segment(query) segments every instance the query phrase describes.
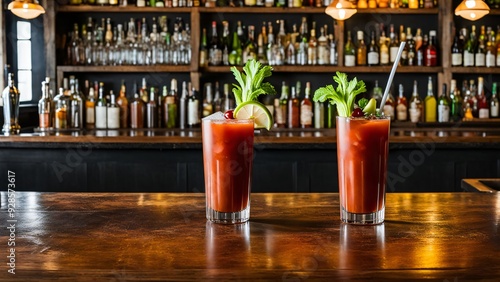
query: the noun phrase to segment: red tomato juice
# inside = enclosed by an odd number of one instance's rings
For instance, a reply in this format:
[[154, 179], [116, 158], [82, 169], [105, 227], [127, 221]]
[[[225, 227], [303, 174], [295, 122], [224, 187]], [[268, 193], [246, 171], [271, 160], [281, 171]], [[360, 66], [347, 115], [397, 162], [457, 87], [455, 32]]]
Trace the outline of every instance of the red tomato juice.
[[250, 198], [251, 176], [253, 156], [254, 125], [252, 120], [234, 120], [203, 120], [202, 127], [204, 171], [207, 206], [218, 212], [238, 212], [244, 210], [248, 206]]
[[339, 189], [341, 208], [351, 213], [371, 213], [379, 211], [385, 207], [385, 194], [387, 170], [388, 142], [390, 127], [390, 119], [375, 119], [369, 120], [362, 118], [353, 118], [337, 117], [337, 146]]

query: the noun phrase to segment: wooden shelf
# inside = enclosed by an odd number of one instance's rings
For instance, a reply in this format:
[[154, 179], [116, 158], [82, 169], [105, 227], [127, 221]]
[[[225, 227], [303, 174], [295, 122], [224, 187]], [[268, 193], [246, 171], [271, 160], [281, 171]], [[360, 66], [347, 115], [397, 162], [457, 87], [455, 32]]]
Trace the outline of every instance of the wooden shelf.
[[164, 8], [156, 7], [152, 7], [120, 6], [106, 6], [84, 5], [75, 6], [69, 5], [59, 5], [56, 10], [57, 12], [70, 13], [80, 12], [83, 13], [87, 12], [96, 13], [102, 12], [125, 13], [139, 12], [148, 13], [189, 13], [194, 9], [191, 7], [184, 7], [170, 8], [162, 7]]
[[[302, 73], [306, 72], [311, 73], [334, 73], [338, 71], [350, 73], [385, 73], [389, 74], [391, 70], [391, 66], [355, 67], [347, 67], [333, 66], [327, 65], [323, 66], [315, 65], [317, 66], [304, 65], [306, 66], [294, 65], [281, 65], [277, 66], [273, 66], [273, 72], [297, 72]], [[441, 67], [429, 67], [407, 66], [402, 66], [397, 69], [397, 73], [435, 73], [442, 72], [443, 68]], [[219, 73], [230, 72], [230, 66], [209, 66], [199, 70], [209, 73]]]
[[169, 65], [147, 66], [126, 66], [57, 66], [57, 71], [66, 73], [67, 72], [118, 72], [154, 72], [156, 73], [161, 72], [190, 72], [190, 65]]
[[371, 8], [362, 9], [358, 8], [357, 11], [358, 14], [412, 14], [436, 14], [436, 16], [439, 12], [439, 8], [418, 9], [400, 8], [394, 9], [396, 8], [375, 8], [369, 9]]
[[270, 8], [264, 7], [214, 7], [216, 8], [199, 7], [199, 12], [202, 13], [255, 13], [278, 14], [288, 14], [299, 13], [304, 14], [302, 13], [312, 14], [310, 13], [324, 14], [326, 7], [302, 7], [298, 8], [280, 7], [268, 7]]
[[469, 74], [500, 74], [500, 67], [452, 67], [449, 69], [452, 73]]

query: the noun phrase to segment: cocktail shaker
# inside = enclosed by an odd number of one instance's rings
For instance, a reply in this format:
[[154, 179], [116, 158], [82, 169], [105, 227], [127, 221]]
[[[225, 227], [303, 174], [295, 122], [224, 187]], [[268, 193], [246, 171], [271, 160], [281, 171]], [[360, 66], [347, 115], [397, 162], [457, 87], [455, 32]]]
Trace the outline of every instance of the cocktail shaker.
[[20, 93], [14, 84], [14, 74], [9, 72], [8, 77], [8, 84], [2, 93], [4, 119], [4, 123], [2, 131], [5, 135], [14, 134], [20, 134], [20, 126], [18, 123], [19, 113]]

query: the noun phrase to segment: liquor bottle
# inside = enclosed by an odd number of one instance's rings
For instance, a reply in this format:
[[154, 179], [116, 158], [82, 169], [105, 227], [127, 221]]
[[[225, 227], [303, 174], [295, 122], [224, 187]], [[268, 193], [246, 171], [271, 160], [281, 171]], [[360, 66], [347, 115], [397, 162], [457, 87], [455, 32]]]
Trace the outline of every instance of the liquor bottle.
[[392, 24], [390, 24], [390, 32], [389, 36], [390, 40], [389, 49], [389, 55], [390, 63], [393, 63], [395, 60], [399, 49], [399, 45], [398, 41], [397, 36], [394, 30], [394, 25]]
[[409, 109], [410, 121], [414, 123], [420, 122], [424, 121], [423, 120], [424, 107], [422, 101], [419, 96], [418, 91], [417, 85], [417, 81], [415, 79], [414, 83], [412, 96], [410, 100], [410, 105]]
[[425, 51], [425, 66], [437, 66], [437, 61], [438, 53], [436, 43], [436, 31], [432, 29], [429, 33], [430, 38], [429, 43]]
[[147, 88], [147, 82], [145, 77], [143, 77], [142, 80], [142, 85], [140, 91], [140, 96], [142, 100], [146, 103], [149, 101], [149, 94]]
[[177, 81], [175, 78], [171, 80], [171, 88], [167, 96], [165, 96], [162, 104], [163, 110], [163, 123], [164, 127], [169, 128], [176, 128], [178, 124], [177, 120], [178, 112], [177, 107], [178, 109], [177, 102]]
[[443, 83], [442, 92], [438, 99], [437, 114], [437, 121], [440, 122], [449, 122], [450, 118], [450, 104], [451, 102], [447, 95], [447, 87], [446, 83]]
[[313, 113], [314, 121], [314, 128], [319, 129], [324, 128], [325, 114], [324, 103], [320, 102], [314, 102], [314, 115]]
[[455, 36], [451, 51], [452, 55], [451, 60], [452, 58], [451, 65], [454, 66], [462, 66], [463, 64], [463, 48], [460, 44], [459, 37], [460, 36], [456, 35]]
[[141, 99], [139, 94], [138, 89], [137, 83], [134, 83], [134, 97], [132, 101], [130, 103], [130, 127], [134, 129], [140, 128], [144, 128], [145, 112], [145, 104], [143, 100]]
[[53, 112], [53, 104], [52, 100], [50, 96], [50, 88], [49, 84], [50, 82], [50, 78], [46, 77], [45, 81], [42, 81], [42, 96], [38, 103], [39, 125], [40, 130], [46, 130], [52, 127], [52, 123], [51, 119]]
[[351, 33], [352, 32], [348, 31], [347, 36], [347, 41], [344, 47], [344, 64], [346, 67], [350, 67], [355, 66], [356, 60], [356, 50], [351, 38]]
[[204, 28], [202, 29], [202, 33], [201, 46], [199, 56], [199, 66], [202, 67], [206, 67], [208, 64], [208, 52], [209, 54], [207, 42], [206, 28]]
[[274, 113], [275, 127], [285, 127], [287, 122], [287, 114], [288, 92], [288, 87], [284, 81], [282, 82], [281, 97], [279, 98], [275, 98], [274, 104], [274, 108], [275, 112]]
[[391, 121], [395, 119], [395, 100], [393, 95], [392, 94], [392, 86], [391, 89], [388, 94], [388, 96], [383, 108], [383, 112], [385, 116], [390, 117]]
[[310, 82], [306, 82], [305, 95], [304, 99], [301, 101], [300, 106], [300, 124], [302, 128], [308, 128], [312, 127], [313, 121], [313, 114], [312, 103], [310, 99], [310, 90], [311, 92]]
[[408, 26], [407, 31], [406, 39], [408, 50], [408, 54], [407, 55], [408, 59], [407, 61], [409, 66], [416, 66], [417, 64], [417, 55], [416, 44], [413, 38], [413, 36], [411, 32], [411, 28], [409, 27]]
[[425, 113], [425, 122], [436, 122], [437, 106], [437, 102], [433, 92], [433, 87], [432, 78], [430, 75], [428, 79], [427, 95], [424, 101], [425, 107], [424, 105]]
[[407, 100], [405, 96], [404, 95], [404, 89], [402, 84], [399, 84], [399, 93], [397, 101], [396, 112], [396, 119], [399, 121], [406, 121], [407, 119]]
[[380, 61], [379, 48], [376, 43], [375, 38], [375, 32], [373, 31], [371, 31], [370, 45], [369, 45], [367, 53], [367, 64], [370, 66], [376, 66], [380, 64]]
[[417, 30], [415, 36], [414, 35], [413, 39], [415, 42], [415, 49], [418, 50], [419, 50], [422, 45], [423, 45], [423, 41], [422, 32], [420, 28], [417, 28]]
[[316, 32], [314, 27], [312, 30], [311, 28], [309, 42], [307, 50], [307, 64], [310, 65], [316, 65], [317, 63], [317, 55], [318, 43], [316, 37]]
[[327, 106], [325, 116], [325, 128], [335, 128], [336, 116], [336, 106], [331, 104], [332, 103], [327, 103]]
[[460, 121], [463, 116], [463, 112], [462, 109], [463, 101], [460, 92], [456, 86], [456, 80], [452, 79], [450, 85], [450, 100], [451, 98], [450, 116], [451, 120], [455, 121]]
[[208, 61], [209, 65], [217, 66], [222, 64], [222, 51], [220, 48], [219, 44], [219, 40], [217, 32], [217, 25], [216, 21], [212, 21], [212, 31], [210, 44]]
[[329, 64], [330, 60], [329, 52], [328, 39], [326, 34], [324, 33], [326, 32], [324, 27], [320, 27], [320, 36], [317, 41], [318, 42], [317, 53], [318, 60], [317, 61], [318, 65], [324, 65]]
[[254, 34], [255, 28], [253, 25], [249, 25], [251, 26], [248, 26], [248, 39], [243, 49], [242, 59], [242, 63], [245, 64], [248, 60], [253, 59], [257, 59], [257, 46], [254, 39]]
[[205, 91], [205, 97], [202, 102], [202, 117], [204, 117], [208, 116], [212, 114], [214, 109], [213, 102], [212, 88], [212, 84], [210, 83], [206, 83], [204, 87]]
[[478, 77], [477, 99], [478, 109], [478, 117], [482, 119], [486, 119], [489, 118], [490, 114], [490, 105], [484, 92], [484, 81], [483, 77]]
[[364, 36], [363, 31], [359, 30], [357, 33], [358, 46], [356, 50], [356, 65], [361, 66], [366, 66], [367, 64], [367, 47], [364, 41]]
[[371, 98], [374, 98], [376, 101], [376, 107], [379, 108], [380, 106], [383, 94], [382, 89], [378, 84], [378, 80], [376, 80], [375, 83], [375, 85], [372, 92]]
[[116, 97], [112, 90], [110, 90], [110, 102], [108, 106], [107, 107], [107, 128], [110, 129], [116, 129], [120, 128], [120, 108], [116, 103]]
[[380, 36], [380, 49], [379, 47], [380, 55], [380, 65], [384, 66], [389, 65], [390, 58], [389, 51], [389, 47], [387, 43], [387, 38], [385, 35], [385, 31], [382, 31], [382, 32]]
[[417, 66], [424, 66], [426, 62], [426, 52], [428, 44], [428, 37], [426, 33], [423, 37], [422, 43], [419, 49], [417, 49]]
[[94, 128], [95, 126], [95, 110], [96, 98], [96, 94], [98, 91], [98, 85], [97, 80], [89, 89], [88, 96], [86, 100], [85, 101], [85, 111], [86, 127], [90, 129]]
[[490, 114], [491, 118], [498, 118], [499, 116], [499, 102], [497, 94], [497, 84], [495, 81], [492, 85], [492, 96], [490, 102]]
[[338, 63], [338, 59], [337, 44], [333, 34], [330, 34], [329, 37], [329, 42], [330, 40], [329, 46], [330, 64], [336, 66]]
[[187, 103], [187, 125], [189, 128], [193, 128], [200, 127], [200, 117], [199, 119], [200, 111], [200, 107], [198, 95], [197, 91], [193, 88], [189, 94], [189, 97]]
[[484, 67], [486, 64], [486, 45], [485, 39], [486, 41], [485, 34], [485, 25], [481, 26], [481, 30], [480, 35], [477, 42], [477, 46], [475, 54], [475, 66], [478, 67]]
[[70, 122], [69, 127], [75, 129], [82, 129], [83, 127], [83, 102], [80, 95], [76, 89], [76, 81], [73, 77], [70, 82], [71, 87], [70, 102], [69, 106]]
[[463, 66], [466, 67], [470, 67], [475, 65], [474, 61], [476, 48], [476, 40], [475, 25], [472, 25], [471, 31], [464, 47], [463, 54]]
[[234, 109], [235, 107], [235, 102], [233, 98], [231, 97], [229, 87], [230, 85], [226, 83], [225, 83], [223, 87], [223, 99], [221, 105], [222, 103], [222, 111], [225, 112], [231, 109]]
[[230, 38], [229, 25], [228, 21], [224, 21], [222, 22], [223, 26], [223, 31], [221, 40], [221, 44], [220, 44], [222, 52], [222, 64], [225, 65], [229, 65], [230, 42]]
[[156, 98], [155, 100], [156, 94], [156, 88], [151, 86], [150, 90], [149, 94], [150, 94], [149, 100], [146, 104], [146, 128], [157, 128], [158, 126], [158, 116]]
[[119, 96], [116, 100], [116, 104], [117, 104], [120, 110], [119, 119], [120, 128], [127, 128], [129, 123], [128, 124], [129, 109], [128, 100], [126, 96], [126, 87], [125, 80], [122, 80], [121, 88], [120, 89]]
[[213, 102], [214, 106], [214, 112], [218, 112], [222, 111], [222, 102], [223, 102], [221, 97], [220, 92], [219, 82], [217, 80], [215, 83], [214, 92], [215, 90]]
[[[406, 43], [402, 51], [400, 61], [400, 65], [405, 66], [409, 65], [408, 64], [408, 53], [409, 47]], [[400, 34], [399, 38], [400, 42], [406, 42], [406, 34], [404, 31], [404, 26], [402, 25], [400, 25]]]
[[181, 95], [179, 99], [179, 127], [184, 130], [187, 126], [188, 111], [187, 107], [188, 93], [188, 88], [186, 81], [183, 81]]
[[478, 108], [477, 89], [476, 85], [474, 80], [470, 80], [469, 83], [469, 91], [470, 99], [469, 104], [471, 105], [473, 117], [478, 118], [479, 114]]
[[104, 92], [104, 83], [100, 81], [99, 86], [98, 95], [98, 99], [95, 108], [95, 127], [98, 129], [106, 129], [107, 127], [107, 103]]
[[60, 87], [59, 90], [58, 94], [54, 98], [54, 128], [57, 129], [67, 129], [69, 125], [68, 120], [69, 99], [69, 95], [68, 95], [64, 92], [64, 88]]
[[[496, 49], [494, 39], [494, 32], [492, 31], [488, 34], [488, 38], [486, 46], [486, 67], [495, 67], [496, 65]], [[500, 33], [499, 35], [496, 36], [500, 36]]]
[[287, 104], [287, 120], [288, 128], [299, 128], [300, 126], [300, 103], [298, 98], [297, 97], [296, 92], [296, 88], [292, 86], [291, 89], [291, 96]]
[[495, 48], [496, 48], [496, 66], [499, 67], [500, 67], [500, 25], [498, 25], [497, 28]]
[[232, 65], [241, 65], [243, 64], [242, 53], [243, 53], [241, 43], [238, 35], [237, 32], [233, 32], [233, 38], [232, 49], [229, 55], [229, 64]]

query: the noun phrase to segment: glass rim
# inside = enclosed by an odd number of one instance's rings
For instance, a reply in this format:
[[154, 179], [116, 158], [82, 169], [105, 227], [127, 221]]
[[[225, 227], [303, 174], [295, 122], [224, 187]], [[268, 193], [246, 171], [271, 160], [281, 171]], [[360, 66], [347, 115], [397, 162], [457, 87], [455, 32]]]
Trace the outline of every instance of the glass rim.
[[241, 123], [242, 124], [254, 123], [254, 120], [252, 119], [209, 119], [203, 118], [202, 121], [204, 123], [210, 122], [211, 123], [217, 123], [222, 124], [226, 123], [237, 124]]
[[356, 120], [363, 121], [375, 121], [386, 120], [390, 120], [391, 118], [391, 116], [385, 116], [384, 114], [384, 116], [373, 118], [375, 119], [368, 119], [364, 117], [350, 117], [352, 116], [346, 117], [340, 116], [336, 116], [336, 119], [340, 119], [352, 121], [358, 121]]

